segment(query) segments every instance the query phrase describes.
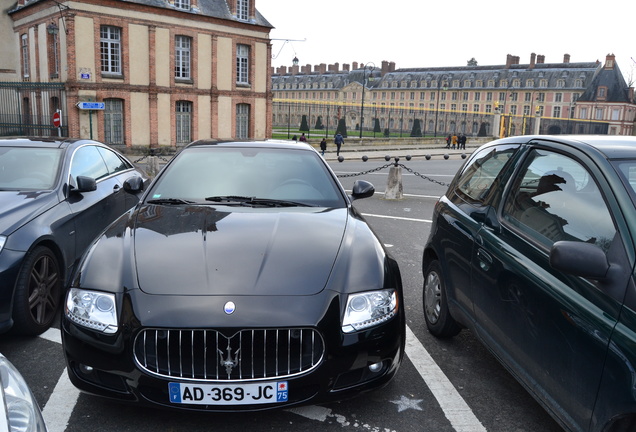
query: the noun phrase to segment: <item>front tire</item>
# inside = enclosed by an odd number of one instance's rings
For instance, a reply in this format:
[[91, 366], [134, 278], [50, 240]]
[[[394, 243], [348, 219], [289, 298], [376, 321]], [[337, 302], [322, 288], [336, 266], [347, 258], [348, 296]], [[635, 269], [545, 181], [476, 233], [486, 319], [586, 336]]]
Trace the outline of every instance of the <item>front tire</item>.
[[423, 308], [427, 327], [430, 333], [435, 336], [441, 338], [449, 338], [458, 334], [461, 330], [461, 326], [454, 320], [449, 311], [445, 282], [439, 261], [435, 260], [430, 262], [424, 274], [423, 299]]
[[39, 335], [48, 329], [54, 321], [61, 303], [62, 277], [58, 260], [54, 253], [49, 249], [43, 246], [38, 246], [29, 253], [24, 261], [16, 282], [13, 307], [14, 332], [26, 335]]

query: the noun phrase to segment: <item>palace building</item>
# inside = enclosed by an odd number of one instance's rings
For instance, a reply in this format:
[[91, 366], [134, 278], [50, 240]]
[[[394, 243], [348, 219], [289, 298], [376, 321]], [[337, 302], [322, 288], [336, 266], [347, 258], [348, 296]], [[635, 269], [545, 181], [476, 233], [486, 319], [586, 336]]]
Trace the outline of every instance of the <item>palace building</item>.
[[[255, 9], [255, 0], [18, 0], [10, 9], [2, 11], [0, 33], [5, 41], [0, 58], [0, 134], [56, 135], [96, 139], [116, 147], [178, 147], [200, 138], [238, 139], [271, 137], [271, 49], [269, 33], [273, 26]], [[51, 118], [57, 111], [62, 124], [59, 128], [52, 126]]]
[[273, 128], [297, 128], [305, 115], [311, 128], [317, 125], [333, 132], [341, 119], [345, 120], [349, 132], [362, 130], [409, 137], [416, 123], [424, 136], [444, 136], [451, 133], [463, 133], [469, 136], [503, 136], [538, 133], [547, 134], [582, 133], [621, 135], [634, 135], [636, 111], [633, 86], [629, 88], [612, 54], [608, 54], [604, 62], [571, 62], [567, 53], [560, 62], [548, 64], [544, 56], [532, 53], [527, 64], [520, 64], [520, 58], [508, 54], [505, 65], [479, 66], [475, 62], [463, 67], [395, 69], [395, 63], [384, 61], [378, 67], [373, 64], [316, 65], [281, 67], [272, 72], [273, 112]]

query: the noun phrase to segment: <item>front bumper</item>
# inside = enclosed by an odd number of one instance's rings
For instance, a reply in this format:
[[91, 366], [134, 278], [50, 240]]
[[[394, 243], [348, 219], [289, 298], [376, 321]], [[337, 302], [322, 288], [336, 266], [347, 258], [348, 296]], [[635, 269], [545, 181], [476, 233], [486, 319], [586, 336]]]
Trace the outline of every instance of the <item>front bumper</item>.
[[[401, 303], [397, 315], [385, 323], [364, 331], [348, 334], [342, 333], [340, 327], [340, 297], [335, 294], [322, 294], [318, 297], [262, 298], [255, 302], [260, 310], [276, 310], [283, 303], [294, 309], [308, 311], [291, 322], [292, 327], [313, 328], [319, 332], [324, 342], [324, 354], [316, 367], [305, 373], [297, 373], [289, 376], [253, 379], [201, 379], [154, 374], [144, 370], [134, 358], [135, 336], [148, 327], [157, 328], [159, 323], [152, 318], [145, 323], [134, 314], [130, 315], [117, 334], [110, 336], [94, 333], [63, 318], [62, 335], [69, 376], [74, 385], [84, 392], [138, 404], [188, 410], [211, 411], [250, 411], [281, 408], [298, 405], [318, 403], [344, 399], [381, 387], [390, 381], [397, 372], [404, 353], [404, 317]], [[284, 402], [263, 404], [244, 405], [172, 403], [169, 389], [170, 383], [194, 385], [213, 384], [220, 388], [224, 386], [265, 383], [275, 383], [280, 381], [287, 382], [288, 396]], [[175, 328], [174, 321], [178, 321], [183, 329], [203, 328], [195, 309], [189, 321], [182, 317], [167, 320], [162, 327]], [[286, 314], [285, 318], [273, 317], [268, 321], [261, 321], [259, 328], [290, 327], [290, 316]], [[217, 330], [232, 334], [241, 328], [234, 326], [230, 329], [213, 326]], [[130, 301], [130, 310], [124, 301], [123, 316], [135, 309]], [[242, 328], [257, 328], [253, 319]]]

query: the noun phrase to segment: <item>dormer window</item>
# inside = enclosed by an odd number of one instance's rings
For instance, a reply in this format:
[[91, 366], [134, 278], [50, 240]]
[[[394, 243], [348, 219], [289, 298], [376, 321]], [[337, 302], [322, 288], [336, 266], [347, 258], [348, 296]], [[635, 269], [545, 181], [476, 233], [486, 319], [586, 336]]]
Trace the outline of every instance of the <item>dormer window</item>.
[[249, 0], [237, 0], [237, 18], [242, 21], [247, 21], [249, 18]]
[[607, 96], [607, 87], [603, 86], [599, 86], [597, 90], [597, 100], [606, 100]]
[[185, 10], [190, 10], [190, 0], [175, 0], [174, 3], [175, 8]]

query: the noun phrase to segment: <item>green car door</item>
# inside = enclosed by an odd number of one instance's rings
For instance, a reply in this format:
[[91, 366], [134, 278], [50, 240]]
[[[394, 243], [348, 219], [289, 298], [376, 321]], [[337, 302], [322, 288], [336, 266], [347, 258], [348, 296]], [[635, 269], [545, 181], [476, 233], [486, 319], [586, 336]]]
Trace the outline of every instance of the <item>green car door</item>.
[[545, 406], [555, 410], [566, 427], [572, 430], [588, 430], [612, 334], [617, 322], [629, 276], [628, 271], [608, 278], [583, 277], [557, 270], [550, 264], [551, 250], [562, 246], [574, 249], [583, 242], [585, 250], [605, 254], [610, 265], [630, 268], [624, 242], [617, 232], [615, 219], [611, 210], [616, 206], [606, 182], [594, 162], [571, 147], [566, 154], [560, 144], [535, 142], [519, 165], [515, 175], [509, 183], [498, 210], [497, 222], [484, 225], [476, 237], [471, 267], [471, 277], [477, 333], [490, 349]]

